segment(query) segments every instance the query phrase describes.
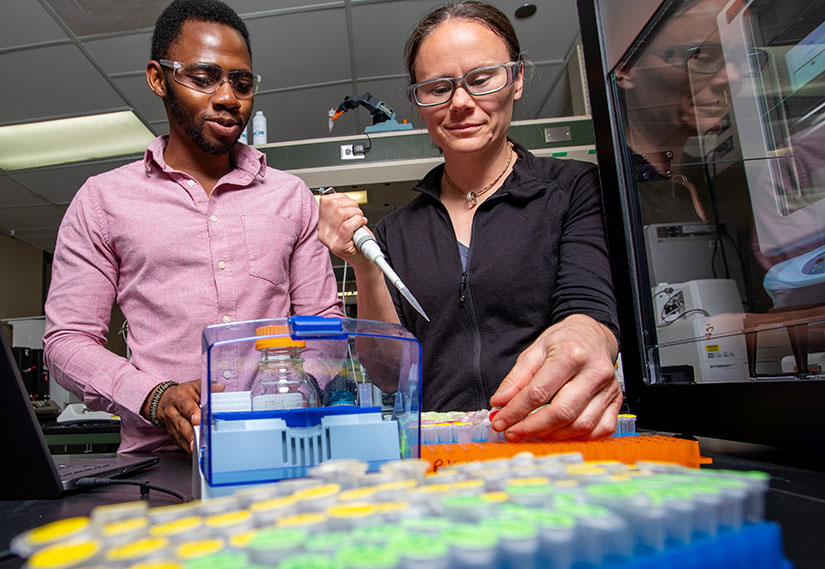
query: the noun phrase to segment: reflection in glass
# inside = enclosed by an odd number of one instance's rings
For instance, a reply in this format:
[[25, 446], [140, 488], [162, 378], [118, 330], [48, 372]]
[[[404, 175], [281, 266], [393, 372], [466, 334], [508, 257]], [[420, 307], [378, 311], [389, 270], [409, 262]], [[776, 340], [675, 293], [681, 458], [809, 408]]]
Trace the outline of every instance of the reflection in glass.
[[824, 377], [825, 343], [825, 21], [825, 2], [792, 1], [682, 0], [665, 3], [640, 43], [631, 50], [611, 74], [623, 114], [626, 153], [636, 186], [638, 213], [642, 221], [657, 338], [648, 355], [659, 364], [658, 382], [691, 382], [748, 380], [768, 376]]

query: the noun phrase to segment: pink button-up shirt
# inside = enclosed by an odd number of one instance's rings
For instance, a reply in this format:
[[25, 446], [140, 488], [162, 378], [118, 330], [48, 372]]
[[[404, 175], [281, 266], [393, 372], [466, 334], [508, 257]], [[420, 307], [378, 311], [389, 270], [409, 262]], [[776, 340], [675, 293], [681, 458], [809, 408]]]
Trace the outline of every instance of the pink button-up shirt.
[[[168, 167], [164, 161], [165, 137], [158, 137], [147, 148], [144, 159], [91, 178], [79, 190], [62, 220], [54, 256], [52, 277], [46, 308], [45, 358], [53, 379], [80, 397], [89, 408], [106, 410], [121, 416], [121, 452], [176, 448], [164, 430], [155, 427], [138, 414], [147, 396], [156, 385], [167, 380], [186, 381], [200, 378], [201, 333], [205, 326], [223, 322], [302, 315], [343, 316], [328, 252], [317, 238], [318, 205], [305, 184], [297, 177], [266, 167], [264, 155], [239, 143], [233, 150], [235, 168], [220, 180], [209, 196], [192, 176]], [[113, 301], [118, 303], [129, 324], [128, 343], [131, 353], [129, 361], [104, 349]]]

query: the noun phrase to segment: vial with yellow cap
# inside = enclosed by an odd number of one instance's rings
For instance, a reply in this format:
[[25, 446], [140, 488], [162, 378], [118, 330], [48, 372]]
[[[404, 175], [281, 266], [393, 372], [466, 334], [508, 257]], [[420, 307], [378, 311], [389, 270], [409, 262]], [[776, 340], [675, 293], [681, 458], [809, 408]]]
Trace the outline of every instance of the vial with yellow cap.
[[[288, 327], [276, 325], [258, 327], [255, 334], [262, 337], [255, 342], [255, 347], [261, 354], [256, 378], [251, 394], [252, 411], [273, 410], [318, 407], [320, 398], [319, 389], [315, 380], [304, 371], [302, 353], [306, 343], [302, 340], [295, 340], [290, 336]], [[277, 334], [281, 336], [269, 337]]]

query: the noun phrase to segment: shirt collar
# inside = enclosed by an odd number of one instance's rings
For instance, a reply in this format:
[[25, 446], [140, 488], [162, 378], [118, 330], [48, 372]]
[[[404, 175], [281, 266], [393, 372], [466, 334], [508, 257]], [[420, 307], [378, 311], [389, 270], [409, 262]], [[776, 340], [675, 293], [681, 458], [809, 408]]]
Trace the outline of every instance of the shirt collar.
[[[266, 173], [266, 158], [263, 153], [242, 143], [236, 143], [230, 151], [235, 168], [234, 172], [241, 171], [252, 177], [264, 177]], [[168, 139], [168, 135], [161, 135], [150, 142], [146, 149], [143, 160], [145, 169], [148, 173], [154, 165], [161, 170], [173, 170], [165, 162], [163, 155]]]

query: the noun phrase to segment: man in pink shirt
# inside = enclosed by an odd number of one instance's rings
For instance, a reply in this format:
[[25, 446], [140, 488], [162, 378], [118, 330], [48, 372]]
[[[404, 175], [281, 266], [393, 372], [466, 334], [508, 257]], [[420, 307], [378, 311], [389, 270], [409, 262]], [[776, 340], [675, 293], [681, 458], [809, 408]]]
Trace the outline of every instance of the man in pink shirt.
[[[145, 72], [150, 89], [164, 101], [169, 123], [169, 137], [158, 137], [147, 148], [144, 159], [89, 179], [78, 191], [61, 224], [54, 257], [52, 278], [46, 309], [45, 357], [53, 378], [80, 397], [89, 408], [106, 410], [121, 416], [121, 452], [191, 448], [194, 426], [199, 420], [201, 332], [206, 325], [295, 314], [343, 316], [328, 252], [317, 238], [318, 207], [308, 187], [296, 177], [267, 167], [263, 153], [236, 142], [250, 116], [260, 77], [253, 73], [248, 33], [242, 20], [229, 7], [215, 0], [175, 0], [158, 19], [152, 42], [152, 57]], [[104, 348], [112, 304], [116, 300], [128, 322], [131, 356], [127, 361]]]

